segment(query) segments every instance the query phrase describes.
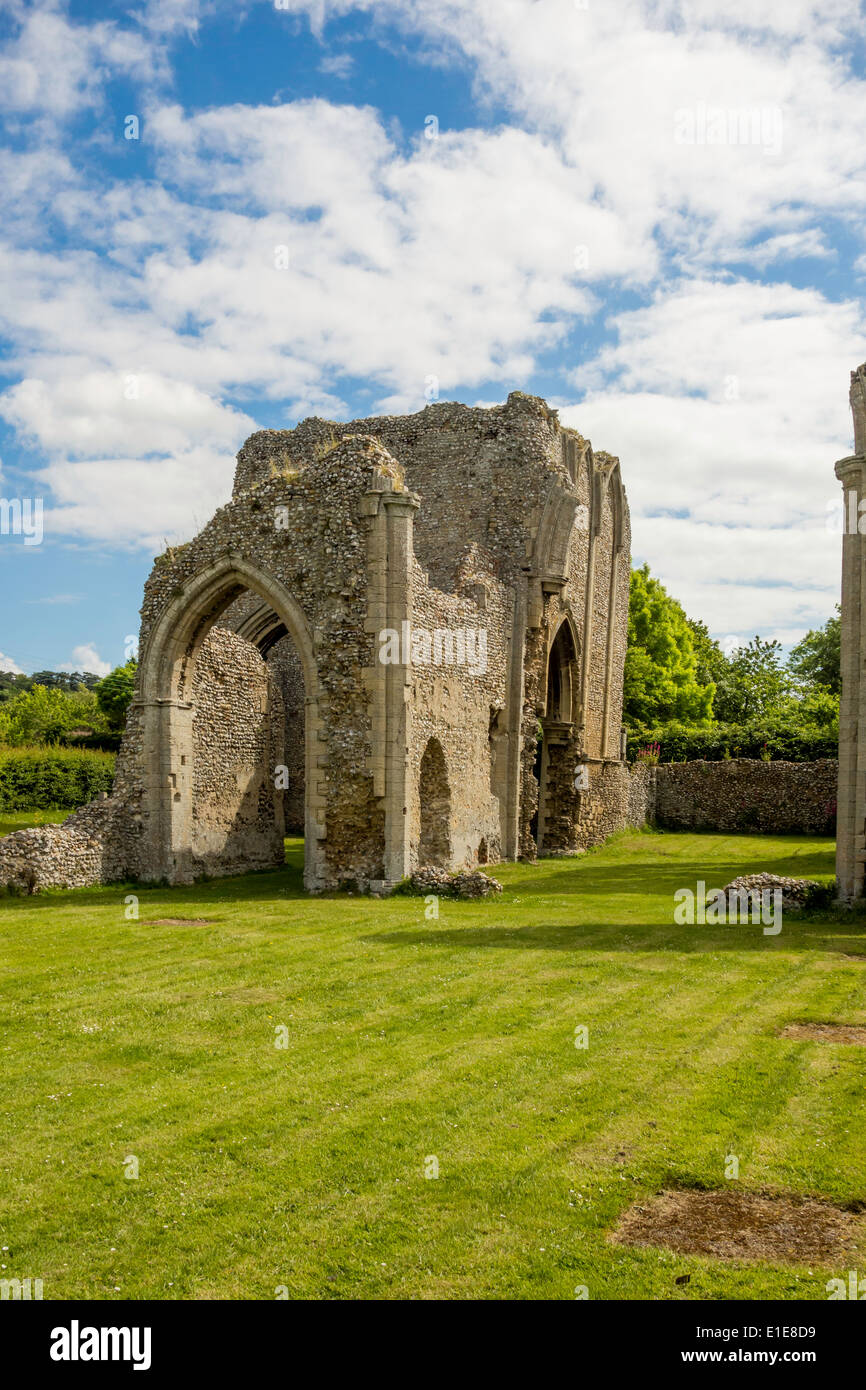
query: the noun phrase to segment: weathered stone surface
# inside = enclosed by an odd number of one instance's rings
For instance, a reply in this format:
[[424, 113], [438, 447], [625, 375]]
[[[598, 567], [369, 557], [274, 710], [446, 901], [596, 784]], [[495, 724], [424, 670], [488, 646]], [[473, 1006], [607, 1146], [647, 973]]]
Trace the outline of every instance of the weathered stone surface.
[[698, 760], [686, 763], [663, 763], [652, 769], [636, 769], [632, 823], [639, 823], [640, 786], [644, 788], [644, 820], [669, 828], [792, 833], [832, 834], [834, 826], [837, 764], [831, 759], [805, 763], [743, 759], [717, 761]]
[[843, 487], [843, 523], [841, 613], [841, 670], [842, 686], [840, 704], [837, 839], [836, 869], [840, 895], [845, 901], [863, 897], [866, 866], [866, 788], [859, 730], [866, 727], [866, 680], [863, 675], [866, 652], [863, 629], [864, 615], [863, 575], [866, 562], [865, 514], [866, 510], [866, 363], [851, 373], [850, 400], [854, 425], [854, 454], [837, 462], [835, 472]]
[[473, 899], [487, 896], [494, 893], [503, 891], [501, 882], [479, 870], [460, 870], [453, 872], [433, 866], [418, 868], [408, 880], [407, 891], [420, 895], [433, 895], [464, 899]]
[[782, 909], [801, 909], [828, 895], [828, 886], [815, 880], [782, 876], [767, 872], [761, 872], [755, 874], [740, 876], [723, 887], [723, 893], [761, 893], [782, 890]]
[[[160, 555], [144, 589], [138, 679], [110, 800], [55, 830], [0, 840], [0, 882], [29, 874], [35, 887], [128, 878], [174, 882], [277, 865], [284, 826], [305, 833], [305, 882], [311, 891], [392, 887], [426, 859], [449, 871], [519, 857], [575, 852], [627, 823], [630, 780], [621, 756], [622, 671], [626, 651], [630, 531], [618, 460], [598, 452], [539, 399], [516, 392], [492, 410], [441, 402], [413, 415], [340, 423], [308, 419], [293, 430], [256, 432], [239, 452], [233, 495], [193, 541]], [[383, 662], [383, 632], [398, 634], [398, 657]]]

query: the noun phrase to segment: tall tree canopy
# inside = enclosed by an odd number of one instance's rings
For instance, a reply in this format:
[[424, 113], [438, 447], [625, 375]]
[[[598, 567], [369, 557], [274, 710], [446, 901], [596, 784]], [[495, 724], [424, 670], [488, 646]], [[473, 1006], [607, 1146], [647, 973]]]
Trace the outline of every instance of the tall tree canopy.
[[96, 699], [111, 728], [119, 731], [124, 728], [128, 708], [134, 692], [137, 664], [133, 657], [125, 665], [117, 667], [99, 683], [96, 689]]
[[835, 615], [830, 617], [822, 628], [812, 630], [792, 649], [789, 661], [790, 669], [798, 679], [808, 686], [824, 688], [837, 695], [841, 692], [840, 650], [841, 634], [841, 610], [837, 604]]
[[669, 595], [661, 583], [650, 576], [648, 564], [631, 574], [629, 613], [629, 644], [626, 658], [624, 688], [624, 722], [651, 727], [672, 720], [693, 724], [710, 722], [713, 712], [714, 682], [699, 679], [694, 632], [680, 604]]

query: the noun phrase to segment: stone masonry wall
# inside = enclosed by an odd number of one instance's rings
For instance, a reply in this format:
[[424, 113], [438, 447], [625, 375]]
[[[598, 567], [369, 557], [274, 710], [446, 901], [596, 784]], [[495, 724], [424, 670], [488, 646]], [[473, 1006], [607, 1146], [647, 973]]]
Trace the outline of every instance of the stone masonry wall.
[[197, 872], [220, 875], [280, 866], [284, 860], [283, 797], [274, 788], [274, 768], [283, 761], [283, 705], [277, 682], [255, 647], [236, 634], [214, 626], [201, 646], [196, 664], [193, 692], [194, 713], [193, 726], [194, 760], [192, 846]]
[[288, 785], [283, 794], [285, 832], [290, 835], [303, 835], [305, 807], [305, 693], [303, 673], [298, 654], [290, 638], [286, 636], [276, 643], [266, 656], [267, 664], [277, 680], [283, 708], [283, 763], [287, 769]]
[[475, 663], [415, 664], [412, 669], [410, 764], [408, 810], [412, 843], [419, 844], [421, 819], [419, 791], [421, 760], [430, 737], [437, 738], [443, 750], [451, 793], [451, 834], [452, 864], [457, 867], [478, 863], [478, 848], [483, 840], [491, 864], [501, 858], [500, 805], [495, 793], [491, 717], [505, 706], [508, 634], [512, 610], [511, 598], [504, 585], [482, 567], [477, 556], [475, 566], [463, 565], [462, 585], [475, 594], [474, 599], [429, 587], [422, 571], [416, 566], [413, 600], [413, 627], [431, 633], [469, 631], [485, 633], [484, 670], [475, 649]]
[[631, 773], [629, 824], [640, 824], [647, 821], [673, 829], [685, 829], [781, 833], [834, 834], [838, 764], [833, 758], [807, 763], [733, 759], [729, 760], [661, 764], [654, 768], [637, 766]]
[[[233, 497], [192, 541], [160, 556], [145, 587], [140, 645], [143, 656], [111, 799], [39, 842], [50, 874], [90, 883], [128, 876], [183, 882], [198, 872], [235, 872], [279, 861], [282, 812], [293, 830], [305, 822], [309, 887], [318, 890], [396, 881], [393, 865], [417, 859], [421, 817], [419, 782], [423, 752], [434, 737], [442, 750], [451, 800], [449, 838], [453, 867], [512, 854], [535, 858], [537, 730], [545, 711], [549, 651], [564, 619], [573, 635], [572, 706], [546, 722], [549, 775], [540, 816], [542, 852], [596, 843], [626, 822], [630, 783], [618, 753], [628, 586], [628, 523], [617, 460], [598, 453], [538, 398], [515, 392], [491, 410], [441, 402], [413, 415], [341, 423], [312, 419], [292, 430], [256, 432], [239, 452]], [[417, 628], [485, 631], [487, 669], [415, 663], [396, 673], [377, 664], [377, 630], [396, 606]], [[0, 842], [0, 882], [4, 864], [32, 874], [37, 842]], [[281, 755], [290, 769], [290, 789], [281, 802], [273, 793], [273, 771]], [[576, 759], [590, 759], [590, 790], [574, 793]]]

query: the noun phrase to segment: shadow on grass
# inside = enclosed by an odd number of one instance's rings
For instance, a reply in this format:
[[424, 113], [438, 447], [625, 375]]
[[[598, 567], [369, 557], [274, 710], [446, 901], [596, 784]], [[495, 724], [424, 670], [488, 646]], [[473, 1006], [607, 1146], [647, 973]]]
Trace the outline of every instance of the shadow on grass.
[[[481, 949], [502, 949], [609, 952], [640, 954], [663, 952], [686, 954], [753, 951], [762, 950], [776, 954], [823, 951], [866, 955], [866, 920], [859, 935], [852, 933], [851, 925], [802, 918], [775, 937], [765, 937], [759, 924], [739, 924], [722, 927], [707, 927], [628, 923], [530, 924], [514, 927], [479, 927], [424, 929], [406, 928], [366, 935], [362, 939], [369, 943]], [[806, 937], [805, 927], [812, 929]]]
[[[0, 912], [4, 907], [37, 911], [42, 909], [55, 911], [62, 906], [89, 907], [104, 907], [115, 898], [121, 900], [132, 893], [138, 898], [142, 915], [160, 904], [182, 909], [185, 904], [200, 906], [209, 903], [231, 905], [252, 902], [263, 899], [312, 900], [303, 887], [303, 871], [287, 865], [283, 870], [267, 870], [235, 877], [200, 879], [189, 885], [144, 884], [133, 881], [118, 882], [98, 887], [74, 889], [47, 889], [33, 895], [0, 897]], [[315, 901], [326, 900], [324, 894]]]
[[[833, 850], [827, 850], [783, 857], [753, 855], [722, 861], [718, 859], [674, 858], [659, 861], [658, 856], [637, 860], [630, 858], [627, 863], [600, 864], [594, 857], [575, 861], [573, 867], [545, 873], [540, 866], [524, 866], [533, 876], [525, 881], [527, 890], [540, 895], [551, 892], [568, 893], [583, 896], [591, 894], [656, 893], [672, 885], [671, 892], [680, 887], [693, 887], [698, 880], [704, 880], [709, 888], [720, 887], [746, 873], [765, 871], [789, 877], [833, 878], [835, 869]], [[491, 872], [496, 876], [496, 865]]]

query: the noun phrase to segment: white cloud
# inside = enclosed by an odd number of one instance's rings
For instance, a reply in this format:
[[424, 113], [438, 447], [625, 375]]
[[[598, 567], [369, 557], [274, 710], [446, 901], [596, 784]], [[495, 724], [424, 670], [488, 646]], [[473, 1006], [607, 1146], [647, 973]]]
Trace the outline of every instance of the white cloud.
[[827, 243], [823, 232], [820, 228], [810, 227], [800, 230], [792, 231], [765, 238], [752, 247], [736, 247], [726, 256], [723, 252], [719, 258], [723, 261], [734, 261], [748, 263], [759, 269], [765, 269], [772, 264], [810, 258], [823, 260], [831, 258], [834, 253]]
[[0, 108], [13, 115], [21, 114], [52, 118], [63, 118], [102, 104], [106, 77], [124, 75], [141, 80], [153, 80], [160, 65], [158, 53], [141, 34], [109, 22], [73, 24], [58, 5], [48, 0], [35, 10], [13, 4], [11, 8], [19, 26], [16, 35], [6, 44], [0, 58]]
[[352, 55], [347, 53], [340, 53], [325, 56], [320, 63], [318, 70], [325, 75], [332, 76], [342, 80], [348, 79], [354, 69], [354, 59]]
[[63, 663], [59, 667], [59, 671], [90, 673], [103, 677], [107, 675], [112, 669], [111, 663], [101, 659], [95, 646], [91, 643], [86, 643], [73, 648], [71, 660]]
[[48, 605], [69, 605], [79, 603], [84, 597], [84, 595], [71, 593], [60, 593], [53, 595], [49, 595], [38, 598], [25, 600], [27, 604]]
[[125, 457], [77, 461], [59, 460], [49, 465], [40, 473], [41, 481], [51, 488], [58, 505], [45, 510], [44, 523], [46, 534], [70, 534], [123, 546], [138, 545], [157, 553], [167, 544], [187, 540], [204, 526], [217, 506], [226, 502], [230, 495], [235, 461], [233, 453], [193, 447], [171, 458], [140, 459]]
[[21, 668], [10, 658], [0, 652], [0, 671], [7, 673], [18, 675], [24, 674]]
[[206, 450], [235, 441], [238, 445], [254, 427], [252, 419], [217, 402], [192, 385], [137, 368], [133, 360], [124, 371], [70, 370], [64, 363], [53, 363], [49, 380], [27, 377], [0, 397], [0, 415], [51, 454], [71, 457], [106, 456], [124, 448], [134, 457], [182, 452], [193, 438]]
[[[444, 395], [505, 395], [623, 286], [649, 302], [604, 324], [616, 339], [571, 374], [572, 400], [562, 415], [620, 457], [633, 508], [635, 548], [715, 630], [747, 640], [755, 620], [790, 634], [827, 617], [838, 583], [838, 541], [825, 530], [826, 503], [837, 495], [832, 461], [848, 449], [847, 370], [864, 357], [857, 303], [725, 274], [731, 265], [774, 274], [796, 259], [798, 276], [830, 261], [836, 229], [860, 228], [866, 203], [866, 83], [851, 71], [840, 43], [857, 30], [857, 0], [638, 0], [580, 8], [568, 0], [354, 0], [291, 0], [321, 37], [329, 19], [364, 10], [375, 26], [399, 24], [421, 60], [469, 60], [479, 96], [509, 112], [510, 124], [425, 137], [421, 118], [408, 143], [371, 108], [310, 100], [264, 106], [226, 105], [190, 114], [153, 94], [166, 69], [167, 39], [237, 8], [226, 0], [146, 0], [134, 27], [69, 22], [59, 5], [15, 9], [20, 31], [3, 53], [6, 82], [0, 94], [15, 121], [98, 109], [106, 76], [123, 73], [143, 85], [145, 127], [160, 181], [92, 179], [55, 139], [5, 153], [0, 171], [2, 322], [17, 382], [0, 399], [0, 414], [41, 451], [55, 503], [45, 523], [82, 537], [153, 546], [190, 533], [229, 492], [233, 454], [264, 401], [281, 403], [287, 425], [299, 414], [345, 415], [344, 395], [367, 382], [371, 411], [419, 409], [431, 374]], [[677, 113], [757, 112], [755, 143], [680, 141]], [[50, 217], [66, 230], [69, 247], [32, 236]], [[351, 54], [324, 54], [321, 69], [341, 77]], [[275, 247], [288, 247], [289, 269], [276, 269]], [[130, 376], [139, 379], [138, 398], [124, 394]]]
[[857, 303], [832, 304], [816, 291], [738, 281], [694, 281], [657, 295], [650, 307], [619, 315], [614, 322], [618, 339], [573, 376], [576, 385], [590, 388], [582, 404], [561, 409], [563, 419], [621, 458], [632, 514], [635, 559], [646, 560], [692, 615], [703, 618], [714, 632], [750, 637], [756, 624], [793, 635], [821, 622], [831, 613], [839, 588], [840, 537], [827, 529], [828, 505], [839, 497], [832, 464], [851, 448], [847, 393], [849, 371], [862, 355], [860, 312]]
[[[373, 111], [315, 101], [283, 107], [229, 108], [187, 119], [176, 107], [154, 110], [149, 129], [174, 189], [149, 199], [140, 189], [107, 190], [96, 212], [100, 235], [118, 251], [119, 265], [78, 249], [55, 254], [8, 248], [0, 263], [9, 290], [0, 316], [16, 344], [19, 382], [0, 397], [0, 414], [50, 457], [44, 477], [58, 491], [53, 523], [80, 535], [132, 538], [136, 524], [150, 545], [158, 518], [165, 533], [190, 532], [192, 499], [202, 509], [226, 499], [227, 460], [254, 425], [252, 417], [218, 399], [228, 393], [284, 400], [286, 415], [346, 413], [331, 385], [344, 376], [379, 384], [381, 409], [421, 408], [429, 375], [445, 394], [466, 383], [525, 381], [539, 353], [556, 345], [572, 321], [597, 307], [590, 283], [607, 273], [642, 278], [650, 268], [642, 248], [631, 244], [572, 167], [539, 138], [514, 130], [447, 135], [400, 153]], [[605, 255], [576, 276], [574, 242], [589, 237], [605, 245]], [[60, 205], [73, 226], [85, 216], [84, 189], [65, 188]], [[245, 207], [244, 213], [196, 203], [199, 196]], [[277, 248], [288, 247], [289, 269], [277, 268]]]

